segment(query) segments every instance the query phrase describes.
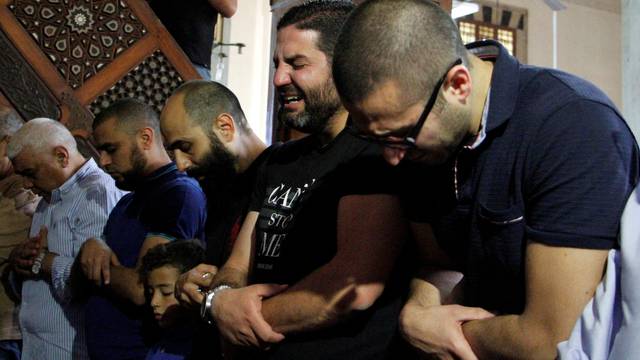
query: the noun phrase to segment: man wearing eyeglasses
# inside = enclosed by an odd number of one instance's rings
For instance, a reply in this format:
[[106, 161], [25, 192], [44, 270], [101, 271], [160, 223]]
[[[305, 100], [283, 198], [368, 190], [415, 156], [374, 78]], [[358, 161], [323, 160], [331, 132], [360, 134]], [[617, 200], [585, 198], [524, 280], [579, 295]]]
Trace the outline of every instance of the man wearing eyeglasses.
[[[429, 170], [413, 173], [425, 197], [407, 205], [407, 213], [416, 222], [412, 228], [425, 254], [424, 265], [432, 267], [412, 282], [412, 294], [401, 315], [401, 330], [412, 345], [439, 358], [555, 358], [557, 343], [567, 338], [573, 325], [601, 279], [608, 249], [616, 246], [619, 216], [638, 176], [638, 148], [629, 129], [609, 99], [593, 85], [564, 72], [521, 65], [497, 42], [486, 41], [463, 46], [452, 18], [429, 0], [370, 0], [361, 5], [346, 22], [335, 49], [333, 73], [339, 93], [361, 135], [384, 146], [385, 159], [393, 165], [403, 162], [427, 165]], [[460, 269], [465, 275], [452, 291], [442, 286], [442, 269]]]

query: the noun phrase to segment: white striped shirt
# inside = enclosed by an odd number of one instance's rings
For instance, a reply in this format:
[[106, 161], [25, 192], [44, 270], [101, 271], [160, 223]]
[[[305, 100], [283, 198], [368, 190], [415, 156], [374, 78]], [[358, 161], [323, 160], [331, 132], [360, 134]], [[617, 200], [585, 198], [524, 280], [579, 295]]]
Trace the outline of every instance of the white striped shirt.
[[64, 359], [88, 359], [85, 341], [84, 316], [84, 305], [72, 301], [69, 280], [72, 264], [83, 242], [90, 238], [99, 238], [111, 210], [124, 193], [116, 187], [113, 179], [99, 168], [91, 158], [71, 177], [61, 186], [53, 191], [49, 202], [43, 199], [39, 204], [32, 221], [30, 236], [36, 236], [42, 226], [48, 227], [48, 251], [58, 254], [53, 260], [50, 281], [39, 279], [24, 280], [22, 291], [22, 303], [20, 313], [20, 322], [23, 338], [23, 360]]

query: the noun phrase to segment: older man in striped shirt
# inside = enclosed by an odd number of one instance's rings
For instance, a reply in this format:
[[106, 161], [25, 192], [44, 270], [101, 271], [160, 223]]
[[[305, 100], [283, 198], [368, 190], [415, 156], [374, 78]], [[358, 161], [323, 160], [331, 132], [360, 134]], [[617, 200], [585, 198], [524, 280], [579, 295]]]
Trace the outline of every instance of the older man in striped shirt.
[[123, 194], [116, 186], [112, 178], [101, 170], [92, 159], [87, 160], [79, 153], [73, 136], [63, 125], [53, 120], [41, 118], [29, 121], [12, 137], [8, 146], [8, 154], [16, 172], [24, 177], [24, 185], [43, 197], [34, 215], [29, 239], [15, 250], [12, 256], [14, 271], [23, 279], [20, 323], [23, 333], [23, 360], [57, 359], [88, 359], [84, 331], [84, 310], [82, 305], [71, 301], [70, 276], [74, 260], [83, 242], [88, 238], [99, 237], [111, 210]]

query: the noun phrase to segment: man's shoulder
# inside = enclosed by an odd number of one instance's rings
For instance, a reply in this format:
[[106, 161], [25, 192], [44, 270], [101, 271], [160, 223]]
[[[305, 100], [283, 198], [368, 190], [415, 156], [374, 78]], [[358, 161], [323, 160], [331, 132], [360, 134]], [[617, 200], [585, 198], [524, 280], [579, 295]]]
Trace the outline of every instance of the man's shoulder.
[[204, 193], [198, 182], [193, 178], [181, 172], [177, 172], [172, 176], [167, 178], [161, 183], [156, 186], [155, 193], [164, 195], [179, 194], [187, 194], [184, 196], [197, 198], [204, 197]]
[[584, 79], [572, 74], [559, 70], [526, 65], [522, 65], [520, 71], [521, 76], [520, 93], [518, 98], [518, 102], [521, 107], [536, 108], [540, 115], [551, 114], [560, 109], [566, 106], [582, 102], [591, 102], [610, 109], [614, 112], [619, 115], [616, 107], [608, 96], [594, 84]]

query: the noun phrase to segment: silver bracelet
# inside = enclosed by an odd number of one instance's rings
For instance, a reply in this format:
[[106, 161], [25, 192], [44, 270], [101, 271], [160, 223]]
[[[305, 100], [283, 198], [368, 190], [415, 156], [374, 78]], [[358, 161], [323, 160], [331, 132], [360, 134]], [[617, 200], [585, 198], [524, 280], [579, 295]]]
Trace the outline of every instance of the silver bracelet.
[[229, 289], [232, 289], [232, 287], [226, 284], [221, 284], [206, 292], [203, 299], [201, 304], [200, 315], [202, 319], [206, 322], [210, 324], [214, 324], [214, 320], [212, 312], [212, 308], [215, 297], [222, 292]]

